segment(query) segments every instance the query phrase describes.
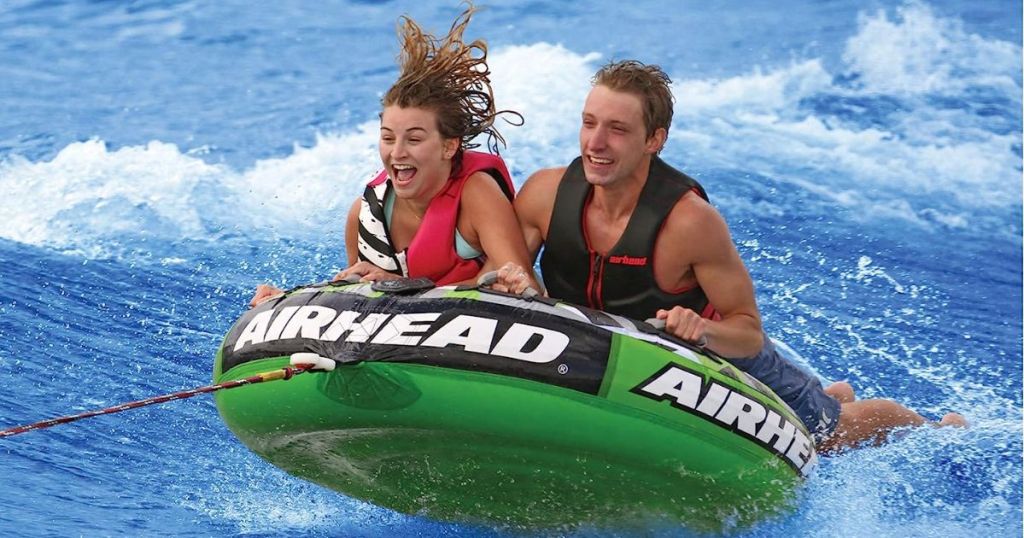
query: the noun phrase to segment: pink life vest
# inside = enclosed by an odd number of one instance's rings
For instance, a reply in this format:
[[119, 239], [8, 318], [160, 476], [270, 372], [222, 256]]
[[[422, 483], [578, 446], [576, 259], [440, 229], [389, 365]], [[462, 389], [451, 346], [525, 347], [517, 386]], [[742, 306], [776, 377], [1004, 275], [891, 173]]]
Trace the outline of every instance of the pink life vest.
[[[418, 229], [406, 251], [407, 277], [427, 277], [440, 286], [470, 279], [476, 276], [483, 264], [483, 256], [466, 261], [458, 256], [455, 246], [455, 235], [462, 192], [466, 182], [475, 172], [485, 171], [497, 181], [502, 190], [511, 201], [514, 196], [514, 186], [506, 166], [500, 156], [474, 151], [463, 151], [460, 168], [454, 171], [445, 188], [432, 199]], [[386, 169], [376, 176], [368, 185], [368, 191], [389, 180]]]

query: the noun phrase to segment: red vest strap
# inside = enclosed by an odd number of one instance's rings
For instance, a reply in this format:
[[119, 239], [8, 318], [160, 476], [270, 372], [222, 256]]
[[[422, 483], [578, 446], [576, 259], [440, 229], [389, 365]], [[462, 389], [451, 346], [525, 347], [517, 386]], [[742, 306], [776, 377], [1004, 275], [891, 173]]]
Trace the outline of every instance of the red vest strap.
[[368, 184], [368, 187], [375, 187], [379, 185], [389, 179], [386, 169], [382, 169]]

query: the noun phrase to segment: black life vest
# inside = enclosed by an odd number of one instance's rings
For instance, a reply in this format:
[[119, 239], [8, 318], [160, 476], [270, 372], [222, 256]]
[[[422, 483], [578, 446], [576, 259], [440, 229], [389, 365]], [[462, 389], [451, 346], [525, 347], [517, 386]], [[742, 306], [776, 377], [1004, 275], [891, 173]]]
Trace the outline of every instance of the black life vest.
[[709, 318], [715, 315], [703, 290], [698, 286], [673, 293], [662, 291], [654, 278], [653, 257], [655, 243], [666, 218], [680, 198], [693, 189], [707, 201], [707, 196], [702, 186], [694, 179], [673, 168], [656, 156], [652, 158], [647, 180], [640, 194], [637, 205], [620, 239], [604, 256], [590, 248], [584, 233], [584, 211], [591, 198], [593, 188], [585, 179], [581, 158], [576, 158], [567, 168], [558, 187], [541, 261], [542, 274], [550, 296], [635, 319], [652, 318], [658, 309], [681, 305]]

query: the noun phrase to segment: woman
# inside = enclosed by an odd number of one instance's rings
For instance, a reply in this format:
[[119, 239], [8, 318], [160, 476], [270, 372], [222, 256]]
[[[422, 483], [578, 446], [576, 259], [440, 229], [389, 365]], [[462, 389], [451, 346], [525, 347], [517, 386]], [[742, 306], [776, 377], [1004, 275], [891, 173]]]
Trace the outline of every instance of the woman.
[[[336, 275], [335, 280], [356, 276], [367, 282], [404, 277], [428, 277], [439, 285], [474, 282], [480, 273], [511, 261], [528, 268], [530, 259], [511, 204], [515, 188], [500, 156], [474, 151], [471, 141], [479, 135], [487, 135], [490, 148], [497, 152], [497, 142], [505, 143], [493, 123], [499, 114], [516, 112], [495, 110], [486, 61], [487, 44], [481, 40], [463, 44], [462, 35], [475, 9], [470, 5], [455, 21], [447, 35], [440, 39], [425, 33], [411, 18], [402, 17], [399, 32], [402, 43], [401, 75], [382, 100], [379, 152], [384, 168], [365, 189], [363, 196], [355, 201], [348, 214], [345, 238], [349, 267]], [[281, 292], [275, 287], [260, 285], [251, 304], [255, 305]]]

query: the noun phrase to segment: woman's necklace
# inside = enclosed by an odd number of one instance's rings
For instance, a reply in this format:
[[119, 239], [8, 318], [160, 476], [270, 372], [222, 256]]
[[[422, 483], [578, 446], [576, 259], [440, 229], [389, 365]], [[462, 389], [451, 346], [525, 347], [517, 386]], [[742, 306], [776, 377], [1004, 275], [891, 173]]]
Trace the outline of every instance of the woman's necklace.
[[412, 204], [402, 198], [403, 205], [406, 207], [407, 212], [414, 217], [417, 223], [421, 223], [424, 216], [417, 211]]

